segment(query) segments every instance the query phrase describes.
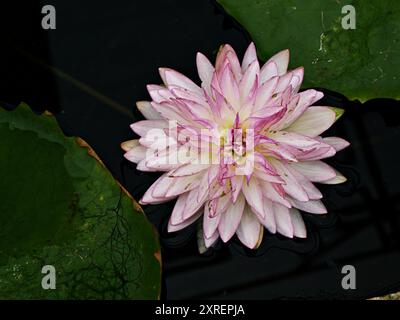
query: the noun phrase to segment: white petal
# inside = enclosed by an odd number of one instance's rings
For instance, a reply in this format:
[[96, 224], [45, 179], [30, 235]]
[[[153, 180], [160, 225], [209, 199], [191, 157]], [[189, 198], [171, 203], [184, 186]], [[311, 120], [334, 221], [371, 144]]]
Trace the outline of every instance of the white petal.
[[199, 184], [200, 179], [201, 179], [202, 174], [200, 171], [200, 173], [190, 176], [179, 177], [173, 178], [174, 182], [169, 189], [166, 194], [167, 197], [171, 196], [178, 195], [191, 190], [197, 187]]
[[[130, 150], [125, 153], [124, 156], [127, 159], [132, 162], [137, 163], [146, 158], [146, 148], [138, 143], [138, 140], [133, 140], [129, 146]], [[127, 147], [126, 144], [125, 147]]]
[[257, 60], [258, 62], [257, 58], [256, 49], [254, 44], [252, 41], [248, 47], [244, 55], [242, 63], [242, 73], [244, 74], [249, 66], [250, 65], [255, 61]]
[[319, 141], [315, 140], [304, 135], [298, 133], [282, 131], [278, 131], [278, 132], [270, 134], [269, 137], [278, 142], [284, 144], [295, 147], [296, 148], [311, 148], [311, 147], [319, 145], [320, 143]]
[[145, 193], [139, 202], [141, 204], [157, 204], [172, 200], [176, 196], [168, 197], [154, 197], [154, 195], [153, 194], [155, 189], [157, 188], [159, 181], [162, 177], [160, 177], [157, 181], [153, 183], [150, 187]]
[[318, 136], [329, 128], [335, 121], [335, 112], [329, 108], [325, 107], [312, 106], [307, 109], [295, 122], [285, 129], [287, 131], [300, 133], [307, 136], [314, 137]]
[[188, 192], [188, 197], [185, 205], [185, 209], [183, 215], [183, 219], [185, 220], [189, 218], [202, 208], [206, 199], [205, 198], [198, 198], [199, 190], [198, 188], [195, 188]]
[[214, 234], [218, 227], [222, 214], [215, 215], [214, 217], [210, 217], [210, 201], [205, 204], [204, 209], [203, 224], [203, 228], [204, 234], [206, 238], [210, 238]]
[[246, 202], [244, 196], [240, 194], [235, 204], [230, 205], [225, 213], [222, 213], [220, 223], [219, 221], [218, 229], [221, 239], [226, 242], [234, 235], [240, 222]]
[[166, 68], [160, 68], [159, 70], [165, 84], [165, 85], [170, 86], [177, 86], [188, 90], [196, 94], [202, 95], [202, 90], [191, 80], [182, 74], [174, 70]]
[[316, 188], [312, 182], [299, 172], [292, 167], [288, 165], [286, 165], [287, 169], [290, 171], [306, 192], [309, 198], [309, 199], [314, 200], [320, 199], [323, 197], [320, 191]]
[[139, 145], [139, 141], [138, 139], [135, 139], [131, 140], [125, 141], [121, 143], [121, 148], [126, 152], [127, 152], [133, 148]]
[[285, 206], [290, 208], [291, 206], [291, 204], [277, 192], [274, 188], [271, 183], [263, 181], [260, 182], [262, 187], [263, 193], [264, 196], [274, 202], [280, 203], [281, 204]]
[[236, 231], [236, 234], [241, 242], [249, 248], [254, 249], [258, 244], [262, 227], [256, 216], [252, 211], [252, 210], [249, 206], [245, 206], [244, 212], [239, 225]]
[[315, 182], [319, 182], [328, 180], [334, 178], [336, 175], [335, 170], [327, 164], [319, 160], [313, 161], [306, 161], [291, 163], [290, 166], [291, 167], [298, 171], [307, 178], [311, 181]]
[[186, 220], [181, 223], [174, 225], [172, 225], [169, 221], [168, 228], [168, 232], [175, 232], [185, 228], [186, 227], [194, 223], [201, 216], [202, 212], [201, 210], [194, 215], [190, 218]]
[[137, 103], [136, 101], [136, 106], [146, 119], [151, 120], [161, 120], [163, 119], [161, 115], [155, 110], [149, 101], [138, 101]]
[[302, 238], [306, 238], [307, 236], [307, 232], [304, 221], [300, 213], [297, 209], [293, 208], [292, 207], [289, 211], [294, 230], [294, 235], [297, 237]]
[[273, 77], [261, 85], [257, 91], [257, 95], [256, 96], [254, 105], [256, 110], [263, 107], [267, 103], [274, 93], [275, 91], [276, 86], [278, 82], [278, 77]]
[[265, 217], [264, 219], [260, 219], [261, 222], [268, 230], [270, 232], [273, 234], [276, 233], [276, 224], [274, 210], [273, 202], [267, 198], [263, 198], [263, 203], [264, 207]]
[[335, 148], [336, 151], [339, 151], [345, 148], [350, 145], [350, 143], [343, 139], [338, 137], [327, 137], [322, 139], [324, 143], [330, 145]]
[[304, 202], [297, 201], [296, 199], [290, 199], [290, 201], [294, 207], [295, 207], [303, 211], [316, 214], [323, 214], [327, 213], [327, 211], [324, 205], [321, 200], [311, 200]]
[[285, 182], [282, 186], [286, 193], [296, 199], [300, 201], [305, 201], [309, 200], [309, 198], [306, 192], [297, 180], [289, 170], [279, 161], [272, 159], [271, 158], [271, 162]]
[[241, 80], [239, 85], [240, 97], [240, 101], [243, 103], [247, 102], [251, 96], [251, 93], [257, 88], [258, 84], [257, 82], [260, 69], [259, 68], [259, 64], [257, 60], [251, 63], [247, 69]]
[[289, 209], [284, 206], [275, 203], [274, 206], [274, 211], [277, 228], [277, 231], [283, 235], [287, 237], [292, 238], [294, 234], [294, 230], [293, 226], [289, 212]]
[[204, 243], [206, 248], [208, 248], [212, 246], [218, 239], [219, 237], [219, 233], [217, 229], [212, 236], [208, 238], [204, 237]]
[[131, 125], [131, 129], [137, 134], [142, 137], [147, 135], [150, 131], [155, 135], [159, 132], [160, 136], [164, 136], [165, 135], [163, 129], [168, 128], [168, 122], [165, 120], [142, 120], [144, 121], [139, 121]]
[[289, 62], [289, 50], [287, 49], [279, 52], [269, 59], [267, 63], [271, 61], [273, 61], [276, 63], [278, 70], [278, 74], [281, 75], [285, 74], [287, 70]]
[[321, 183], [326, 184], [339, 184], [343, 183], [347, 181], [346, 177], [345, 177], [339, 172], [335, 170], [336, 176], [334, 178], [327, 180], [321, 182]]
[[172, 212], [169, 222], [169, 224], [173, 225], [177, 225], [182, 223], [185, 219], [183, 217], [184, 212], [186, 203], [189, 195], [188, 191], [187, 193], [183, 194], [179, 196], [177, 201]]
[[208, 164], [195, 164], [189, 163], [181, 166], [174, 170], [168, 174], [171, 177], [178, 177], [187, 176], [191, 175], [196, 174], [209, 168], [211, 166]]
[[242, 187], [242, 191], [245, 197], [247, 202], [257, 214], [261, 219], [265, 218], [264, 208], [263, 203], [263, 196], [261, 187], [257, 179], [253, 177], [253, 178], [250, 179], [249, 183], [245, 182], [243, 183]]

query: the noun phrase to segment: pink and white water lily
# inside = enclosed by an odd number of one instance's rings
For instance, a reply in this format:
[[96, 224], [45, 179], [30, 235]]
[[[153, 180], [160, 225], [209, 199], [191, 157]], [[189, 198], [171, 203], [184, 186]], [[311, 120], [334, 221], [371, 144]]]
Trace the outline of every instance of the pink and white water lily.
[[165, 173], [145, 192], [140, 204], [157, 204], [178, 198], [169, 221], [168, 230], [172, 232], [182, 229], [202, 218], [204, 243], [208, 248], [220, 238], [226, 243], [235, 235], [248, 248], [257, 248], [262, 240], [264, 228], [273, 234], [277, 232], [287, 237], [306, 238], [306, 228], [299, 210], [314, 214], [323, 214], [328, 212], [321, 200], [322, 194], [313, 183], [336, 184], [346, 181], [345, 177], [323, 161], [349, 145], [347, 141], [337, 137], [320, 137], [332, 125], [343, 111], [334, 108], [313, 105], [323, 97], [323, 93], [312, 89], [299, 92], [304, 72], [302, 67], [287, 72], [290, 51], [285, 50], [276, 54], [260, 67], [253, 42], [248, 48], [241, 63], [232, 47], [228, 45], [221, 46], [214, 65], [201, 53], [197, 53], [197, 68], [201, 82], [200, 86], [177, 71], [166, 68], [159, 69], [163, 85], [147, 85], [152, 101], [137, 101], [137, 107], [146, 119], [132, 124], [131, 129], [141, 137], [122, 144], [127, 159], [137, 164], [137, 169], [144, 171], [161, 171]]

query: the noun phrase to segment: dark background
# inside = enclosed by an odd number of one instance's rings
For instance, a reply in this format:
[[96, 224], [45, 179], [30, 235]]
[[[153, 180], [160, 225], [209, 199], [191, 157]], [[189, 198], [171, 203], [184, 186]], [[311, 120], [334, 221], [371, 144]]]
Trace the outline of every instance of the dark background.
[[[160, 84], [157, 68], [163, 66], [173, 68], [196, 80], [195, 55], [199, 50], [213, 60], [219, 45], [230, 42], [241, 57], [250, 40], [249, 36], [211, 0], [179, 1], [175, 0], [141, 1], [15, 1], [1, 4], [0, 99], [1, 105], [12, 107], [23, 101], [38, 111], [49, 110], [55, 113], [65, 134], [81, 136], [94, 148], [114, 175], [138, 199], [156, 178], [156, 174], [141, 173], [135, 170], [135, 166], [125, 161], [119, 146], [121, 142], [133, 138], [129, 124], [141, 118], [135, 108], [135, 101], [147, 99], [146, 84]], [[366, 298], [400, 290], [400, 174], [399, 170], [400, 102], [387, 99], [375, 99], [362, 104], [356, 101], [351, 102], [339, 94], [322, 89], [325, 93], [324, 101], [317, 103], [345, 108], [347, 112], [328, 134], [341, 136], [351, 142], [351, 146], [329, 161], [349, 179], [344, 185], [321, 187], [329, 214], [325, 216], [304, 215], [309, 235], [305, 240], [292, 240], [265, 232], [265, 238], [260, 248], [255, 251], [244, 249], [235, 238], [227, 245], [220, 244], [201, 256], [197, 250], [195, 225], [175, 234], [167, 234], [166, 225], [173, 204], [144, 207], [145, 211], [160, 233], [163, 262], [163, 284], [162, 299], [216, 298], [253, 299], [282, 298], [293, 299]], [[41, 25], [41, 7], [50, 3], [56, 7], [56, 30], [42, 30]], [[357, 273], [357, 290], [345, 290], [341, 288], [342, 268], [346, 264], [354, 265]]]

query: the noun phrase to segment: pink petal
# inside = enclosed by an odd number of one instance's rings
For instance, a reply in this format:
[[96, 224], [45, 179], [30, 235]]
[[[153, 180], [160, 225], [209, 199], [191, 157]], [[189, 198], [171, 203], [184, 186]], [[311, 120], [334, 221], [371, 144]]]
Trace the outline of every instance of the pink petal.
[[255, 60], [250, 64], [242, 78], [239, 85], [240, 99], [240, 100], [242, 104], [249, 101], [250, 98], [254, 96], [254, 93], [258, 86], [258, 78], [260, 69], [259, 68], [259, 64], [257, 60]]
[[163, 129], [168, 128], [168, 122], [165, 120], [142, 120], [144, 121], [139, 121], [132, 124], [131, 128], [134, 132], [140, 136], [146, 136], [146, 134], [150, 131], [154, 132], [152, 133], [157, 133], [157, 129], [158, 131], [159, 129], [160, 135], [164, 135], [164, 133]]
[[316, 146], [320, 144], [320, 142], [304, 135], [299, 133], [282, 131], [279, 131], [275, 133], [271, 133], [269, 136], [274, 140], [280, 143], [298, 148], [310, 148], [314, 146]]
[[265, 63], [261, 69], [260, 72], [260, 81], [259, 79], [260, 84], [264, 84], [267, 81], [274, 77], [278, 76], [278, 69], [276, 64], [274, 61], [270, 61], [266, 63]]
[[237, 83], [230, 68], [229, 69], [229, 65], [228, 65], [223, 69], [221, 77], [220, 84], [220, 85], [222, 92], [223, 95], [227, 101], [234, 109], [234, 110], [238, 111], [240, 107], [240, 100], [239, 88]]
[[232, 201], [234, 204], [237, 200], [237, 198], [240, 193], [241, 192], [244, 181], [244, 177], [242, 176], [234, 176], [231, 180], [232, 191], [231, 196], [232, 194]]
[[213, 205], [209, 203], [212, 201], [210, 201], [205, 204], [204, 208], [203, 223], [203, 231], [206, 238], [210, 238], [214, 234], [218, 227], [222, 214], [218, 214], [214, 216], [210, 216], [210, 205]]
[[247, 202], [261, 219], [265, 218], [264, 208], [263, 203], [263, 198], [262, 189], [260, 185], [259, 184], [258, 179], [254, 178], [250, 179], [249, 183], [243, 183], [242, 190]]
[[218, 239], [219, 237], [219, 233], [217, 229], [212, 236], [208, 238], [204, 237], [204, 243], [206, 248], [208, 248], [212, 246]]
[[265, 106], [274, 93], [278, 82], [278, 77], [274, 77], [265, 82], [258, 88], [256, 97], [254, 105], [256, 110]]
[[177, 225], [181, 223], [185, 220], [183, 216], [186, 204], [189, 194], [188, 192], [179, 196], [177, 201], [172, 212], [169, 222], [169, 224], [173, 225]]
[[290, 213], [288, 208], [279, 204], [274, 203], [273, 208], [274, 206], [274, 213], [277, 229], [278, 232], [287, 237], [292, 238], [294, 234], [294, 230], [292, 222]]
[[259, 149], [264, 151], [264, 153], [274, 157], [274, 158], [296, 162], [297, 160], [295, 156], [284, 146], [278, 143], [276, 144], [266, 143], [265, 143], [258, 145]]
[[261, 180], [260, 184], [262, 188], [264, 197], [265, 197], [271, 200], [271, 201], [279, 203], [289, 208], [291, 207], [291, 205], [283, 196], [278, 193], [271, 183], [262, 181]]
[[168, 176], [173, 177], [179, 177], [192, 175], [208, 169], [211, 166], [208, 164], [195, 164], [189, 163], [181, 166], [169, 173]]
[[126, 152], [127, 152], [138, 145], [139, 145], [139, 140], [137, 139], [132, 139], [134, 140], [130, 140], [122, 142], [120, 146]]
[[225, 213], [222, 213], [220, 222], [218, 226], [218, 230], [221, 238], [226, 243], [235, 233], [240, 222], [246, 202], [244, 197], [241, 193], [238, 198], [235, 204], [230, 205]]
[[136, 163], [137, 163], [142, 160], [146, 157], [146, 151], [147, 149], [143, 146], [141, 146], [138, 142], [138, 140], [133, 140], [136, 142], [130, 145], [130, 150], [124, 154], [124, 157], [130, 161]]
[[199, 188], [195, 188], [188, 192], [188, 197], [186, 202], [184, 211], [183, 215], [183, 219], [185, 220], [189, 218], [197, 212], [203, 206], [206, 199], [206, 197], [200, 198], [198, 196], [199, 192]]
[[164, 101], [167, 101], [173, 97], [172, 93], [170, 93], [168, 89], [167, 90], [164, 86], [156, 85], [147, 85], [147, 89], [153, 101], [157, 103], [160, 103]]
[[328, 129], [335, 121], [335, 112], [330, 109], [326, 107], [320, 107], [312, 106], [307, 109], [299, 118], [286, 129], [287, 131], [300, 133], [307, 136], [311, 137], [315, 137], [319, 135]]
[[273, 202], [267, 198], [263, 197], [263, 202], [265, 217], [264, 219], [260, 219], [260, 221], [267, 229], [267, 230], [273, 234], [276, 233], [276, 223], [275, 219]]
[[294, 236], [298, 237], [299, 238], [306, 238], [307, 236], [307, 232], [304, 221], [300, 213], [297, 209], [293, 208], [292, 208], [288, 210], [291, 217], [291, 221], [293, 226], [294, 232]]
[[343, 183], [347, 181], [346, 177], [345, 177], [340, 173], [337, 171], [335, 171], [336, 175], [334, 178], [327, 180], [321, 182], [321, 183], [326, 184], [338, 184]]
[[248, 47], [244, 55], [242, 63], [242, 72], [244, 75], [247, 69], [254, 61], [258, 61], [257, 59], [257, 55], [255, 46], [253, 42], [252, 41]]
[[167, 68], [160, 68], [159, 70], [164, 82], [166, 86], [177, 86], [188, 90], [199, 95], [202, 95], [202, 90], [191, 80], [182, 74], [174, 70]]
[[206, 56], [205, 56], [201, 53], [197, 53], [197, 55], [196, 60], [198, 73], [200, 78], [202, 82], [202, 86], [209, 94], [211, 93], [210, 88], [212, 77], [215, 71], [214, 67], [207, 58]]
[[316, 188], [312, 182], [299, 172], [289, 165], [285, 165], [286, 167], [292, 174], [306, 192], [309, 199], [314, 200], [320, 199], [323, 197], [320, 191]]
[[314, 103], [319, 100], [323, 97], [323, 93], [317, 91], [312, 89], [311, 89], [301, 92], [296, 95], [299, 99], [295, 105], [290, 105], [290, 109], [289, 106], [284, 118], [275, 125], [274, 124], [273, 129], [278, 130], [284, 129], [291, 125], [295, 121], [300, 117], [307, 108]]
[[338, 137], [325, 137], [327, 138], [323, 138], [323, 142], [330, 145], [337, 151], [339, 151], [345, 148], [350, 145], [350, 143], [343, 139]]
[[176, 196], [183, 193], [191, 190], [197, 187], [199, 184], [200, 179], [201, 179], [202, 174], [200, 171], [200, 173], [190, 176], [179, 177], [173, 178], [175, 182], [174, 183], [167, 192], [166, 195], [168, 197], [172, 196]]
[[[291, 150], [299, 161], [309, 161], [318, 160], [326, 158], [331, 157], [336, 154], [336, 150], [332, 147], [329, 145], [322, 142], [321, 142], [313, 148], [301, 150], [299, 148], [295, 153], [295, 150]], [[321, 140], [316, 137], [315, 139], [316, 141]]]
[[226, 58], [229, 63], [231, 69], [233, 73], [233, 75], [236, 81], [239, 82], [241, 78], [241, 68], [239, 60], [235, 52], [230, 51], [228, 52], [227, 53]]
[[295, 207], [303, 211], [316, 214], [323, 214], [327, 213], [327, 210], [321, 200], [311, 200], [304, 202], [297, 201], [296, 199], [290, 199], [290, 201], [294, 207]]
[[303, 67], [299, 67], [291, 71], [291, 72], [293, 75], [293, 77], [290, 83], [290, 84], [293, 88], [293, 91], [296, 92], [298, 91], [302, 83], [304, 75], [304, 69]]
[[152, 193], [151, 193], [153, 197], [157, 198], [161, 198], [166, 197], [166, 194], [170, 187], [174, 184], [176, 180], [173, 178], [168, 176], [168, 173], [164, 173], [160, 178], [156, 179], [158, 180], [154, 183], [154, 187]]
[[278, 75], [282, 75], [286, 73], [288, 67], [289, 61], [289, 50], [287, 49], [282, 51], [281, 51], [276, 54], [267, 61], [267, 63], [271, 61], [273, 61], [276, 63], [278, 71]]
[[173, 97], [169, 100], [172, 100], [176, 98], [193, 102], [200, 105], [201, 107], [209, 109], [208, 108], [207, 101], [206, 97], [202, 95], [200, 96], [180, 87], [174, 86], [169, 86], [168, 89], [173, 95]]
[[192, 224], [197, 220], [199, 219], [203, 212], [200, 210], [194, 215], [190, 218], [178, 224], [174, 225], [171, 224], [171, 221], [169, 221], [168, 226], [168, 232], [175, 232], [185, 228], [186, 227]]
[[152, 102], [151, 104], [156, 111], [159, 112], [162, 117], [171, 121], [175, 121], [181, 125], [189, 125], [198, 126], [193, 120], [192, 116], [187, 111], [186, 113], [181, 109], [177, 106], [170, 102], [164, 102], [158, 103]]
[[239, 225], [236, 231], [236, 234], [241, 242], [249, 248], [254, 249], [258, 244], [262, 227], [255, 214], [254, 214], [249, 206], [245, 206], [241, 220]]
[[309, 198], [305, 190], [304, 189], [293, 175], [281, 162], [274, 159], [270, 159], [271, 163], [276, 169], [277, 170], [281, 177], [285, 182], [282, 186], [286, 193], [296, 199], [300, 201], [305, 201], [309, 200]]
[[145, 158], [137, 163], [137, 165], [136, 169], [140, 171], [149, 172], [154, 172], [162, 170], [159, 168], [162, 166], [160, 166], [157, 168], [152, 168], [147, 166], [146, 164], [147, 160]]
[[276, 93], [280, 93], [285, 91], [289, 86], [292, 80], [293, 76], [294, 75], [290, 72], [291, 73], [287, 73], [279, 77], [279, 78], [275, 91]]
[[240, 76], [241, 72], [240, 64], [236, 54], [234, 50], [230, 45], [226, 44], [225, 45], [221, 47], [217, 55], [215, 67], [216, 71], [216, 73], [220, 73], [226, 65], [227, 64], [229, 64], [231, 69], [233, 73], [234, 78], [238, 81], [240, 80]]
[[163, 176], [153, 183], [150, 187], [145, 193], [139, 202], [139, 203], [144, 205], [147, 204], [157, 204], [172, 200], [172, 199], [176, 197], [164, 197], [166, 196], [160, 197], [156, 197], [152, 194], [154, 194], [154, 191], [157, 187], [160, 181], [160, 180]]
[[298, 171], [307, 178], [311, 181], [315, 182], [319, 182], [328, 180], [334, 178], [336, 174], [334, 169], [325, 163], [319, 160], [314, 161], [304, 161], [290, 164], [291, 167]]
[[255, 166], [256, 170], [254, 170], [254, 174], [257, 178], [259, 180], [265, 181], [273, 183], [284, 183], [284, 182], [281, 177], [277, 174], [271, 174], [271, 172], [265, 167], [255, 164]]

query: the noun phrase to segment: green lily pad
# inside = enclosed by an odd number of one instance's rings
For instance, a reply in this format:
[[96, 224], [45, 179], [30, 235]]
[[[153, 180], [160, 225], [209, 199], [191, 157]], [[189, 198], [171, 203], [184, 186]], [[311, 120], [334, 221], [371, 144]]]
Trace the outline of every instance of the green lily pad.
[[[80, 139], [64, 136], [53, 116], [44, 114], [40, 116], [34, 114], [28, 106], [21, 105], [11, 112], [0, 108], [0, 255], [0, 299], [158, 299], [160, 290], [160, 260], [158, 239], [152, 225], [148, 222], [141, 209], [125, 190], [119, 185], [101, 162], [97, 160], [93, 150]], [[55, 266], [55, 289], [42, 289], [42, 279], [50, 273], [41, 274], [44, 265]]]
[[[283, 49], [289, 48], [291, 54], [290, 67], [305, 66], [305, 74], [304, 87], [321, 87], [342, 93], [351, 99], [357, 99], [363, 101], [373, 98], [400, 98], [400, 1], [390, 0], [371, 1], [353, 0], [326, 0], [322, 1], [306, 0], [217, 0], [223, 7], [227, 13], [231, 15], [249, 32], [257, 47], [259, 56], [262, 60], [266, 60], [275, 53]], [[342, 12], [342, 8], [347, 5], [352, 5], [355, 10], [355, 29], [343, 29], [342, 24], [342, 19], [348, 22], [346, 17], [350, 11]]]

